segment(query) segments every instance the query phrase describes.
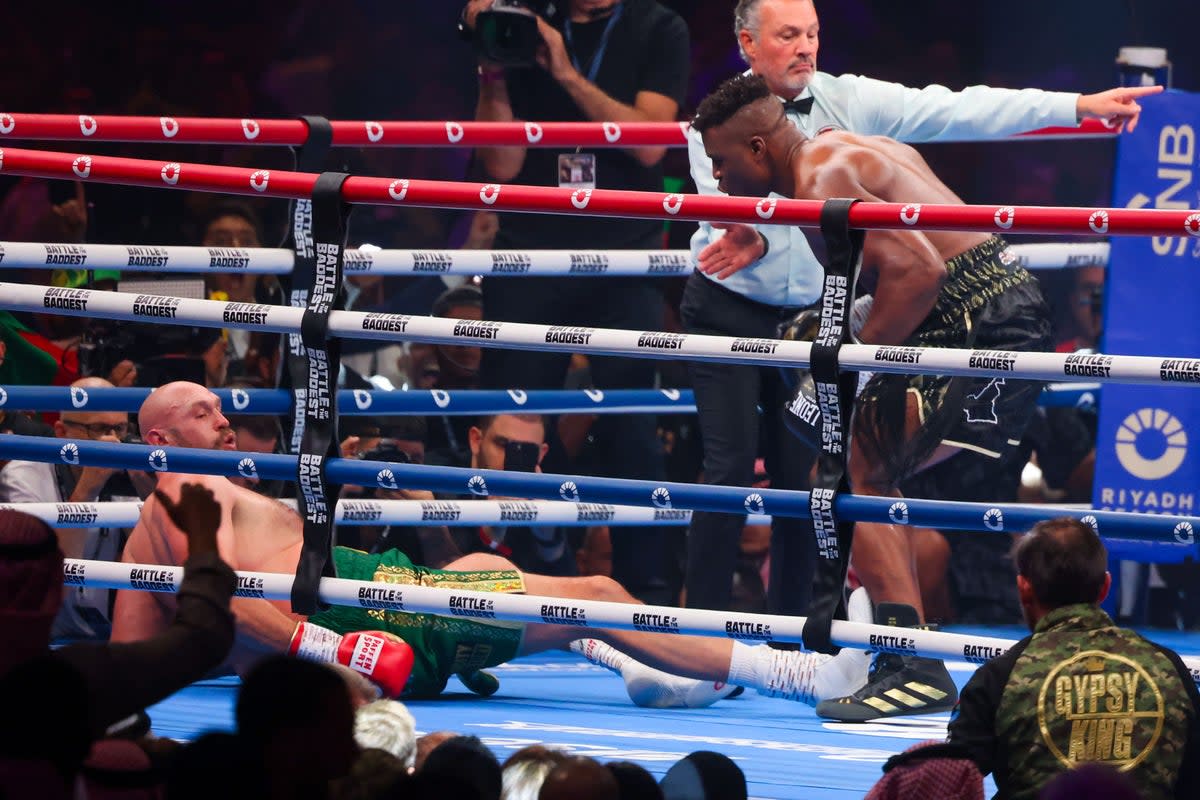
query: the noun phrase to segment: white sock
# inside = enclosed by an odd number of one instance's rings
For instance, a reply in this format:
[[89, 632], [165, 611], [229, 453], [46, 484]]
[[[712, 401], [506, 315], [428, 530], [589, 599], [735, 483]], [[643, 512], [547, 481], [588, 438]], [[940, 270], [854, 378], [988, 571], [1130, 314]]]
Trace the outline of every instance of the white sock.
[[[836, 657], [814, 652], [777, 650], [765, 645], [751, 646], [735, 641], [731, 655], [728, 683], [754, 688], [762, 695], [798, 701], [813, 705], [821, 700], [850, 694], [865, 685], [871, 657], [866, 651], [843, 648]], [[848, 605], [850, 621], [871, 622], [871, 606], [864, 590], [860, 589], [852, 595]]]
[[629, 661], [634, 661], [631, 657], [617, 650], [606, 643], [592, 638], [572, 640], [568, 646], [570, 650], [584, 657], [590, 662], [604, 667], [619, 674]]
[[621, 675], [631, 700], [638, 706], [658, 708], [704, 708], [728, 695], [736, 687], [727, 684], [678, 676], [651, 667], [601, 641], [593, 639], [577, 639], [568, 644], [570, 650], [583, 656], [590, 662], [604, 667]]

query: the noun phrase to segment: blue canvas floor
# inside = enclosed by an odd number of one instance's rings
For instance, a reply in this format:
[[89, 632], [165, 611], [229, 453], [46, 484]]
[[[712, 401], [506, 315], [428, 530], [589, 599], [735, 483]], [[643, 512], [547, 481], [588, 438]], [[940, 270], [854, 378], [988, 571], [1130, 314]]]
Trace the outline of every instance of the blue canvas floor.
[[[501, 759], [527, 744], [544, 743], [602, 760], [630, 760], [641, 764], [660, 778], [676, 760], [697, 749], [717, 750], [732, 757], [746, 773], [751, 798], [861, 798], [880, 775], [884, 760], [918, 741], [944, 738], [948, 715], [919, 716], [853, 725], [822, 722], [808, 706], [758, 696], [752, 691], [702, 710], [656, 710], [636, 708], [629, 702], [620, 679], [572, 654], [546, 653], [494, 669], [502, 684], [498, 694], [486, 700], [477, 699], [454, 680], [441, 699], [408, 703], [420, 732], [447, 729], [479, 736]], [[232, 677], [197, 683], [149, 710], [158, 735], [187, 740], [206, 730], [231, 730], [238, 680]], [[1150, 637], [1187, 655], [1200, 653], [1200, 634], [1154, 631]], [[1018, 639], [1023, 632], [1017, 629], [954, 628], [961, 631]], [[947, 662], [960, 687], [975, 670], [970, 664]], [[988, 796], [995, 791], [989, 779]]]

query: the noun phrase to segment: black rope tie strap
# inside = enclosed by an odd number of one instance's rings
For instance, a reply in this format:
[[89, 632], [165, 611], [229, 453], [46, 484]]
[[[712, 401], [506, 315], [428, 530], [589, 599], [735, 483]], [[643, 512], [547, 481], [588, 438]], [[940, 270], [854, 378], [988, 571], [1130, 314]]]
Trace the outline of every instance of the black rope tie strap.
[[[313, 201], [309, 198], [295, 200], [292, 207], [292, 225], [287, 243], [294, 252], [294, 267], [291, 275], [283, 280], [289, 304], [294, 307], [308, 308], [316, 271], [313, 223]], [[303, 391], [308, 379], [308, 369], [301, 334], [287, 334], [283, 343], [285, 368], [281, 373], [280, 388], [301, 390], [294, 393], [293, 417], [288, 421], [288, 453], [299, 453], [304, 429], [305, 412]], [[332, 140], [332, 125], [326, 118], [318, 116], [302, 116], [308, 130], [305, 143], [294, 151], [295, 169], [302, 172], [323, 172]]]
[[318, 595], [320, 579], [324, 576], [336, 577], [332, 555], [334, 535], [333, 514], [339, 491], [326, 480], [327, 459], [339, 456], [338, 445], [336, 390], [340, 361], [340, 340], [328, 337], [329, 313], [342, 305], [342, 272], [349, 206], [342, 201], [341, 188], [348, 175], [344, 173], [321, 173], [315, 184], [312, 197], [313, 248], [315, 259], [312, 288], [301, 324], [302, 357], [307, 367], [304, 383], [295, 385], [296, 407], [304, 407], [303, 430], [298, 455], [298, 510], [303, 520], [303, 543], [291, 596], [293, 612], [310, 615], [323, 608]]
[[851, 491], [847, 471], [850, 421], [857, 381], [855, 372], [841, 372], [838, 361], [839, 348], [849, 337], [849, 320], [862, 254], [864, 231], [849, 228], [849, 212], [856, 199], [830, 199], [822, 207], [821, 228], [828, 254], [822, 297], [820, 328], [811, 349], [811, 372], [821, 413], [821, 447], [817, 462], [817, 471], [810, 497], [810, 506], [819, 555], [809, 613], [802, 635], [804, 646], [809, 650], [827, 653], [838, 652], [831, 640], [832, 619], [845, 616], [845, 583], [853, 537], [854, 522], [839, 520], [836, 510], [837, 495]]

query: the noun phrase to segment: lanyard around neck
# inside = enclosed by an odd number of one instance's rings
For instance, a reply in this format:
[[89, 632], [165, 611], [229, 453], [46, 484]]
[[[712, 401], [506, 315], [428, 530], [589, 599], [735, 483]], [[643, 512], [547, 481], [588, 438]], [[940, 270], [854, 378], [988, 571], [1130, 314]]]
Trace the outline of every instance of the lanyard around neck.
[[[589, 82], [594, 83], [612, 32], [623, 11], [623, 4], [618, 4], [610, 17], [602, 34], [597, 48], [590, 61], [586, 76]], [[575, 68], [582, 73], [583, 69], [576, 54], [573, 42], [572, 31], [573, 25], [569, 18], [565, 21], [564, 30], [564, 37], [571, 55], [572, 62]]]

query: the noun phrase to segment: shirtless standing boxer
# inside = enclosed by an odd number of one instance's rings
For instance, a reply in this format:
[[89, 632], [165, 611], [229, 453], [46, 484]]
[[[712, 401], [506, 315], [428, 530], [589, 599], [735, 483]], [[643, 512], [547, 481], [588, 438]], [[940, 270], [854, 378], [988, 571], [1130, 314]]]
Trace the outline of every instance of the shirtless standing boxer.
[[[1003, 240], [985, 233], [872, 229], [865, 237], [860, 284], [874, 299], [857, 337], [869, 344], [1041, 351], [1050, 349], [1050, 317], [1034, 277], [1021, 268]], [[771, 192], [798, 199], [821, 200], [838, 197], [887, 202], [961, 204], [961, 199], [942, 183], [913, 148], [888, 138], [831, 131], [810, 139], [787, 120], [783, 106], [760, 76], [744, 75], [727, 81], [701, 103], [692, 126], [700, 132], [720, 190], [733, 195], [765, 196]], [[1041, 383], [1013, 379], [876, 374], [866, 384], [855, 405], [848, 469], [855, 494], [898, 496], [897, 483], [967, 448], [999, 460], [1014, 450], [1036, 405]], [[820, 706], [817, 713], [849, 721], [903, 713], [927, 713], [952, 708], [958, 693], [940, 661], [896, 656], [888, 675], [875, 675], [858, 697]], [[851, 562], [873, 600], [922, 608], [910, 528], [860, 521], [856, 526]], [[896, 691], [923, 694], [916, 703], [895, 703]]]
[[[403, 686], [394, 686], [395, 676], [371, 676], [390, 693], [425, 698], [440, 693], [451, 674], [468, 674], [520, 656], [563, 647], [580, 638], [580, 630], [564, 625], [479, 622], [447, 617], [336, 607], [308, 618], [292, 613], [288, 602], [235, 598], [231, 604], [238, 622], [238, 636], [229, 664], [242, 673], [264, 653], [295, 651], [338, 661], [339, 640], [377, 629], [405, 640], [416, 654], [411, 677]], [[649, 693], [651, 705], [685, 704], [680, 695], [711, 693], [711, 702], [729, 692], [713, 688], [713, 682], [755, 688], [765, 694], [811, 703], [856, 689], [866, 681], [867, 654], [846, 649], [835, 659], [821, 654], [780, 651], [723, 639], [628, 631], [589, 629], [587, 633], [623, 654], [633, 665], [621, 670], [633, 698]], [[339, 577], [569, 598], [637, 603], [617, 582], [605, 577], [559, 578], [519, 572], [505, 559], [489, 554], [472, 554], [452, 562], [445, 571], [413, 566], [398, 550], [376, 555], [335, 547]], [[158, 489], [176, 498], [184, 481], [199, 483], [210, 489], [223, 509], [217, 539], [221, 555], [235, 570], [293, 573], [302, 547], [301, 521], [296, 512], [220, 477], [160, 473]], [[150, 445], [235, 450], [236, 441], [215, 394], [197, 383], [175, 382], [153, 391], [138, 413], [142, 439]], [[186, 540], [154, 498], [149, 498], [124, 551], [125, 562], [176, 565], [186, 557]], [[122, 589], [117, 596], [113, 640], [124, 641], [145, 638], [164, 628], [172, 612], [173, 596]]]

